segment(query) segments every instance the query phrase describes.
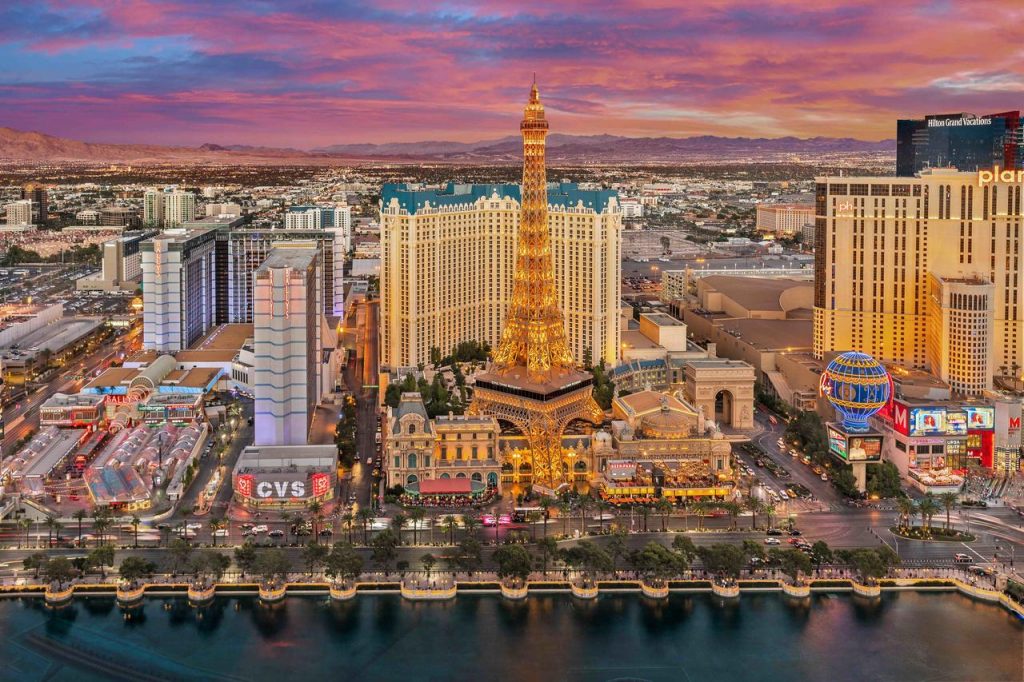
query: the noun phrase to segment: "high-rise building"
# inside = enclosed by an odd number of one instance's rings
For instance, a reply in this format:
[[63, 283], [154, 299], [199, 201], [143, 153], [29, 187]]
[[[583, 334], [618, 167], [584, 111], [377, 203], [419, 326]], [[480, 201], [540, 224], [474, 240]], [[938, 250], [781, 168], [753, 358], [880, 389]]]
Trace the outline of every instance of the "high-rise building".
[[164, 223], [164, 203], [165, 191], [154, 188], [150, 188], [145, 191], [143, 197], [143, 226], [149, 228], [162, 227]]
[[135, 209], [127, 207], [113, 206], [101, 208], [100, 225], [114, 227], [133, 227], [138, 225], [138, 215]]
[[792, 236], [800, 233], [805, 224], [813, 224], [814, 216], [814, 207], [810, 205], [788, 204], [761, 204], [756, 207], [756, 229], [761, 232], [783, 236]]
[[102, 248], [101, 272], [90, 277], [82, 277], [76, 281], [76, 289], [81, 290], [92, 290], [109, 291], [135, 289], [142, 275], [140, 245], [146, 239], [152, 236], [152, 232], [143, 232], [125, 233], [121, 236], [103, 243]]
[[6, 224], [11, 225], [33, 225], [33, 211], [34, 203], [32, 200], [24, 199], [5, 204], [6, 220]]
[[488, 370], [476, 378], [473, 400], [469, 409], [471, 415], [487, 415], [514, 425], [527, 438], [531, 483], [554, 487], [568, 479], [575, 480], [575, 468], [562, 446], [562, 433], [572, 420], [602, 421], [603, 414], [593, 398], [591, 374], [577, 370], [570, 348], [557, 292], [547, 211], [550, 198], [547, 191], [545, 153], [548, 125], [535, 83], [521, 123], [524, 151], [521, 214], [516, 243], [512, 294], [501, 337]]
[[184, 223], [195, 219], [196, 196], [192, 193], [177, 190], [164, 193], [163, 201], [164, 205], [164, 228], [173, 228], [182, 226]]
[[881, 177], [817, 177], [815, 232], [814, 353], [820, 358], [833, 351], [859, 350], [883, 361], [928, 371], [948, 382], [954, 393], [973, 396], [992, 386], [993, 373], [1007, 374], [1007, 368], [1024, 366], [1024, 264], [1021, 257], [1021, 197], [1024, 171], [1004, 171], [996, 176], [990, 169], [974, 173], [936, 170], [922, 172], [919, 178]]
[[223, 215], [242, 216], [242, 207], [236, 203], [207, 203], [204, 207], [205, 211], [204, 215], [208, 217], [214, 217]]
[[45, 225], [48, 219], [48, 191], [46, 186], [38, 183], [27, 183], [22, 187], [21, 194], [21, 199], [25, 200], [29, 200], [33, 202], [32, 209], [33, 213], [31, 222], [40, 225]]
[[145, 348], [167, 353], [174, 353], [187, 348], [210, 330], [215, 322], [215, 230], [170, 230], [140, 243], [143, 292], [143, 344]]
[[953, 168], [961, 171], [972, 172], [998, 166], [1009, 169], [1024, 169], [1024, 133], [1019, 110], [981, 116], [967, 113], [928, 115], [924, 119], [902, 120], [897, 121], [897, 175], [910, 177], [927, 168]]
[[[391, 367], [412, 366], [428, 362], [432, 347], [446, 353], [457, 343], [475, 339], [496, 347], [512, 295], [516, 244], [520, 224], [521, 194], [520, 185], [462, 185], [451, 183], [441, 190], [401, 184], [385, 184], [381, 194], [381, 362]], [[573, 183], [548, 184], [546, 209], [556, 294], [562, 311], [570, 352], [577, 363], [605, 361], [615, 365], [620, 348], [619, 293], [621, 274], [621, 215], [614, 190], [583, 190]]]
[[218, 238], [218, 249], [223, 248], [225, 253], [224, 262], [226, 275], [223, 279], [223, 294], [226, 301], [226, 318], [223, 322], [240, 323], [252, 322], [254, 301], [253, 286], [254, 271], [261, 265], [275, 248], [315, 248], [318, 253], [319, 265], [322, 280], [321, 287], [322, 312], [328, 316], [341, 316], [343, 309], [344, 296], [343, 281], [344, 247], [333, 230], [317, 229], [239, 229], [224, 231]]
[[255, 274], [254, 349], [255, 445], [305, 445], [316, 405], [320, 394], [321, 340], [320, 263], [318, 250], [314, 248], [274, 248]]

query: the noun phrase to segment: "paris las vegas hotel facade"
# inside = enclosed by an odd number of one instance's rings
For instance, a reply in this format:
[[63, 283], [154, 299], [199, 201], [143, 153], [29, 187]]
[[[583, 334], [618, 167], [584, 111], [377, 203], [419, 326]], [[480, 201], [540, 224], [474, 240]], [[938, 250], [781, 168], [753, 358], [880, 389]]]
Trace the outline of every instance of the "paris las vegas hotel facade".
[[[512, 293], [520, 210], [520, 186], [516, 184], [449, 184], [443, 188], [387, 183], [381, 193], [381, 365], [394, 369], [428, 363], [432, 346], [447, 354], [456, 344], [469, 340], [486, 341], [493, 349], [500, 339]], [[548, 220], [558, 303], [565, 315], [565, 326], [570, 349], [577, 363], [605, 361], [611, 367], [617, 363], [620, 343], [619, 312], [620, 301], [622, 216], [615, 191], [582, 189], [573, 183], [548, 183]]]

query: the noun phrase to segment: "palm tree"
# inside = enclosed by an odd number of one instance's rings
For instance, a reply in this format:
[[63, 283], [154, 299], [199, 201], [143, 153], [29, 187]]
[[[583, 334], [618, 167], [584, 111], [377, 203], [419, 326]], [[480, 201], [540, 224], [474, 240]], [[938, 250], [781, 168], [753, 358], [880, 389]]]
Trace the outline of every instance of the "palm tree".
[[540, 499], [539, 505], [544, 513], [543, 518], [544, 522], [543, 527], [543, 536], [547, 538], [547, 527], [549, 519], [552, 502], [550, 498], [544, 497]]
[[480, 520], [474, 517], [470, 516], [463, 516], [463, 527], [466, 532], [466, 536], [472, 536], [473, 531], [475, 531], [481, 524]]
[[363, 531], [363, 537], [364, 545], [368, 545], [368, 528], [370, 520], [374, 518], [374, 512], [368, 507], [361, 507], [356, 514], [358, 520], [362, 523]]
[[449, 535], [449, 544], [455, 545], [454, 536], [455, 531], [458, 526], [457, 519], [452, 515], [447, 515], [444, 519], [444, 526]]
[[751, 512], [752, 519], [751, 524], [751, 529], [755, 531], [757, 527], [756, 520], [756, 515], [764, 506], [762, 502], [756, 498], [749, 496], [743, 499], [743, 506]]
[[315, 500], [308, 505], [308, 510], [311, 515], [313, 536], [313, 541], [317, 543], [319, 536], [319, 525], [323, 519], [323, 505], [319, 500]]
[[88, 512], [83, 508], [82, 508], [75, 511], [72, 516], [78, 523], [78, 542], [79, 546], [81, 545], [82, 529], [82, 523], [84, 519], [88, 516]]
[[25, 536], [24, 534], [25, 540], [24, 545], [27, 546], [29, 541], [29, 529], [31, 528], [32, 522], [27, 517], [23, 517], [17, 520], [18, 527], [24, 530]]
[[406, 514], [399, 512], [394, 515], [391, 521], [391, 526], [394, 531], [400, 546], [402, 543], [402, 531], [405, 523], [408, 518]]
[[931, 521], [935, 513], [939, 512], [940, 508], [933, 495], [929, 493], [922, 499], [918, 506], [918, 510], [926, 524], [927, 530], [931, 532]]
[[703, 501], [697, 501], [692, 504], [694, 512], [698, 519], [697, 531], [702, 531], [704, 527], [704, 518], [708, 509], [708, 503]]
[[655, 504], [655, 509], [661, 516], [661, 522], [662, 532], [667, 532], [667, 520], [673, 510], [673, 505], [667, 498], [660, 498]]
[[952, 508], [956, 505], [958, 498], [958, 494], [954, 492], [945, 492], [938, 495], [939, 502], [945, 511], [946, 517], [946, 522], [945, 526], [947, 531], [951, 531], [951, 524], [950, 515]]
[[563, 536], [568, 536], [568, 531], [567, 526], [568, 520], [572, 507], [568, 500], [560, 500], [557, 504], [557, 508], [561, 517], [563, 518]]
[[217, 531], [222, 528], [225, 527], [226, 523], [223, 519], [212, 519], [207, 523], [211, 531], [213, 546], [217, 546]]
[[581, 535], [586, 535], [586, 526], [587, 512], [594, 507], [594, 499], [588, 495], [584, 495], [579, 498], [578, 506], [579, 506], [581, 517]]
[[917, 513], [917, 506], [911, 498], [903, 496], [899, 498], [897, 502], [899, 510], [900, 528], [904, 530], [908, 529], [910, 525], [912, 517]]
[[105, 531], [110, 527], [112, 522], [109, 510], [105, 508], [96, 508], [93, 513], [93, 527], [97, 534], [97, 546], [104, 544], [105, 536]]
[[50, 514], [46, 516], [45, 524], [48, 530], [48, 541], [47, 545], [48, 547], [52, 546], [53, 535], [55, 531], [59, 541], [59, 536], [62, 525], [55, 515]]
[[530, 524], [531, 528], [532, 541], [536, 543], [536, 523], [544, 518], [542, 511], [532, 510], [526, 513], [526, 521]]
[[412, 520], [413, 524], [413, 543], [415, 546], [418, 542], [418, 531], [419, 527], [425, 518], [426, 516], [426, 510], [421, 507], [414, 507], [408, 511], [408, 518]]
[[346, 528], [347, 530], [349, 544], [353, 543], [352, 537], [354, 521], [356, 520], [355, 514], [350, 511], [346, 511], [341, 515], [340, 519]]
[[776, 509], [774, 505], [770, 503], [763, 503], [762, 509], [768, 520], [768, 528], [771, 529], [774, 524], [774, 520]]
[[139, 547], [138, 546], [138, 530], [141, 520], [136, 514], [131, 517], [131, 523], [133, 527], [134, 535], [134, 539], [133, 543], [135, 548]]
[[291, 529], [293, 525], [298, 523], [300, 516], [298, 513], [282, 512], [281, 518], [285, 525], [285, 530], [286, 544], [290, 544]]

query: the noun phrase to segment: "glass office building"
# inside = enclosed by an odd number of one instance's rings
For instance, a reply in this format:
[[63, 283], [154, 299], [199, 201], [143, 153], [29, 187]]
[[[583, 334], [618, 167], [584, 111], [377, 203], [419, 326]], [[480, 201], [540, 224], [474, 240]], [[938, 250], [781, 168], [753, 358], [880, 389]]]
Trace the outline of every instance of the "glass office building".
[[997, 165], [1005, 169], [1024, 169], [1024, 140], [1019, 110], [981, 116], [965, 113], [930, 115], [922, 119], [897, 121], [897, 176], [910, 177], [927, 168], [954, 168], [961, 171], [972, 172], [982, 169], [990, 169]]

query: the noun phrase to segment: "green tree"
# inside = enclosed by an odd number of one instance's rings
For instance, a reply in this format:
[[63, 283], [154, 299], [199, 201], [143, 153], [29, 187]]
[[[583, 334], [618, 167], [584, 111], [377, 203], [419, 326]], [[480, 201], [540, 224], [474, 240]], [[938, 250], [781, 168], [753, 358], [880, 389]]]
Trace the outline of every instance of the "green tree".
[[437, 561], [433, 554], [427, 553], [420, 557], [420, 562], [424, 570], [426, 571], [428, 578], [431, 572]]
[[141, 520], [138, 516], [133, 514], [131, 518], [131, 524], [133, 527], [133, 545], [136, 549], [138, 546], [138, 535], [139, 525], [141, 524]]
[[892, 462], [884, 461], [879, 464], [868, 468], [867, 491], [882, 498], [889, 498], [896, 497], [902, 494], [901, 480], [898, 468]]
[[673, 504], [667, 498], [659, 498], [654, 506], [655, 510], [661, 515], [661, 528], [662, 532], [667, 532], [667, 521], [674, 508]]
[[187, 540], [180, 538], [176, 538], [169, 544], [169, 552], [171, 563], [171, 573], [175, 574], [183, 570], [187, 567], [193, 551], [191, 544]]
[[690, 538], [684, 535], [678, 535], [673, 538], [672, 546], [673, 550], [680, 554], [684, 559], [687, 566], [691, 565], [695, 559], [699, 556], [696, 546]]
[[915, 501], [908, 497], [902, 497], [897, 500], [897, 504], [899, 512], [899, 528], [905, 530], [909, 529], [913, 517], [917, 512], [917, 506]]
[[741, 547], [731, 544], [716, 543], [709, 546], [701, 546], [696, 549], [705, 568], [720, 578], [736, 580], [747, 563], [747, 559]]
[[65, 583], [73, 579], [78, 573], [68, 558], [61, 556], [56, 556], [45, 563], [42, 567], [42, 572], [44, 577], [48, 583], [57, 583], [58, 590], [62, 589]]
[[92, 568], [99, 568], [101, 572], [101, 576], [105, 578], [105, 573], [106, 567], [113, 567], [115, 553], [113, 547], [105, 545], [91, 550], [88, 554], [86, 560], [86, 565]]
[[257, 557], [257, 551], [255, 546], [251, 541], [247, 541], [234, 549], [234, 559], [243, 577], [247, 572], [251, 572], [255, 564]]
[[843, 496], [852, 498], [859, 496], [856, 479], [850, 466], [843, 465], [834, 468], [832, 476], [832, 482], [834, 486]]
[[254, 563], [252, 571], [261, 578], [264, 585], [275, 585], [286, 579], [290, 571], [290, 562], [283, 548], [272, 548], [259, 551]]
[[454, 537], [455, 531], [458, 526], [458, 521], [456, 517], [452, 515], [444, 516], [443, 525], [449, 536], [449, 544], [454, 545], [455, 543]]
[[397, 548], [400, 543], [399, 539], [389, 528], [377, 534], [371, 541], [372, 555], [374, 560], [386, 574], [389, 572], [391, 563], [397, 556]]
[[493, 559], [498, 565], [498, 576], [503, 579], [511, 578], [523, 583], [528, 578], [532, 567], [531, 554], [521, 545], [503, 545], [494, 552]]
[[363, 573], [364, 558], [355, 550], [352, 543], [335, 543], [326, 559], [325, 574], [332, 579], [348, 582], [354, 581]]
[[145, 577], [150, 577], [156, 572], [156, 564], [141, 557], [129, 556], [123, 559], [119, 567], [119, 574], [122, 579], [129, 583], [134, 585], [136, 582]]
[[791, 581], [795, 584], [800, 584], [801, 577], [810, 574], [812, 570], [812, 562], [809, 556], [798, 550], [794, 549], [790, 549], [782, 552], [780, 567], [783, 573], [790, 577]]
[[482, 548], [480, 542], [470, 535], [466, 534], [458, 545], [456, 565], [462, 570], [471, 574], [478, 570], [482, 562]]
[[613, 568], [611, 556], [603, 549], [591, 541], [583, 540], [572, 547], [562, 550], [561, 555], [563, 561], [569, 566], [583, 573], [588, 582], [592, 582], [598, 572], [611, 572]]
[[627, 547], [626, 543], [627, 533], [622, 528], [615, 528], [612, 532], [605, 546], [606, 550], [612, 559], [612, 572], [616, 571], [617, 561], [627, 554]]
[[819, 540], [814, 542], [810, 551], [810, 557], [813, 563], [818, 564], [818, 565], [832, 563], [834, 559], [833, 553], [825, 541]]
[[22, 561], [23, 568], [26, 570], [32, 570], [34, 573], [34, 577], [38, 579], [40, 571], [48, 561], [48, 555], [41, 552], [37, 552], [25, 557]]
[[553, 538], [545, 535], [538, 541], [537, 546], [542, 558], [543, 565], [543, 569], [546, 573], [549, 563], [551, 559], [558, 556], [559, 552], [557, 541]]
[[47, 547], [53, 547], [53, 536], [55, 532], [59, 542], [60, 536], [60, 531], [63, 526], [55, 515], [48, 514], [44, 523], [48, 530], [48, 540]]
[[356, 516], [362, 525], [363, 533], [363, 546], [369, 546], [368, 535], [368, 530], [370, 522], [374, 517], [374, 512], [368, 507], [361, 507], [357, 512]]
[[743, 507], [747, 510], [751, 512], [751, 530], [756, 530], [757, 526], [756, 519], [757, 513], [763, 510], [764, 506], [763, 502], [752, 496], [749, 496], [743, 499]]
[[311, 578], [318, 567], [324, 565], [330, 553], [330, 549], [326, 546], [314, 540], [310, 540], [303, 548], [302, 553], [302, 560]]
[[678, 576], [689, 567], [683, 555], [670, 550], [659, 542], [649, 541], [645, 547], [634, 553], [631, 561], [635, 567], [650, 584], [659, 584], [672, 577]]

